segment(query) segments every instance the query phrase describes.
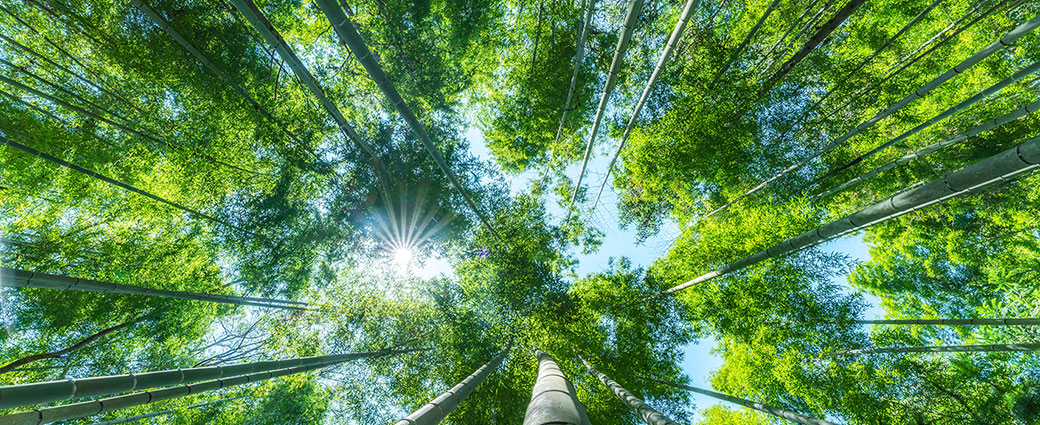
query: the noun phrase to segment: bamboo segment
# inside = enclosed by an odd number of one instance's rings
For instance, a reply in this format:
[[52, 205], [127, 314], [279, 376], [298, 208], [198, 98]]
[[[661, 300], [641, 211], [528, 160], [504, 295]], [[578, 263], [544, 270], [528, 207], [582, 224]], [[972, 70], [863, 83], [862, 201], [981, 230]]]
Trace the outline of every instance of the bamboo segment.
[[119, 393], [244, 375], [290, 368], [329, 364], [364, 358], [404, 353], [412, 350], [384, 350], [380, 351], [309, 357], [228, 365], [166, 370], [122, 375], [115, 375], [32, 383], [19, 385], [0, 386], [0, 409], [6, 409], [73, 399], [109, 395]]
[[1000, 344], [978, 345], [933, 346], [902, 347], [890, 348], [866, 349], [851, 350], [839, 352], [829, 353], [831, 355], [874, 354], [883, 353], [925, 353], [948, 352], [1024, 352], [1040, 350], [1040, 344], [1031, 344]]
[[278, 32], [251, 0], [231, 0], [233, 5], [260, 34], [278, 53], [284, 62], [290, 67], [300, 80], [319, 101], [323, 107], [333, 118], [347, 139], [354, 143], [371, 158], [374, 167], [380, 178], [388, 182], [391, 177], [373, 146], [361, 138], [350, 125], [335, 104], [328, 98], [311, 73], [295, 54]]
[[596, 0], [589, 0], [589, 5], [584, 20], [581, 32], [576, 45], [576, 52], [574, 58], [574, 65], [572, 74], [566, 99], [555, 138], [555, 142], [558, 143], [562, 133], [567, 115], [573, 96], [576, 86], [577, 79], [580, 71], [584, 56], [584, 45], [590, 30], [591, 21], [596, 9]]
[[[260, 362], [256, 364], [278, 364], [283, 367], [266, 368], [262, 371], [238, 369], [244, 371], [230, 377], [214, 376], [210, 373], [207, 377], [182, 382], [197, 382], [189, 385], [181, 385], [169, 388], [141, 392], [85, 402], [42, 408], [26, 412], [0, 416], [0, 425], [38, 425], [90, 416], [119, 409], [197, 394], [237, 385], [295, 374], [365, 357], [377, 357], [413, 351], [414, 350], [382, 350], [373, 352], [305, 358], [310, 359], [330, 358], [328, 360], [303, 362], [299, 359], [270, 362]], [[134, 390], [124, 388], [112, 392], [93, 394], [100, 395]], [[286, 366], [281, 362], [297, 362], [296, 365]], [[182, 371], [186, 374], [196, 369], [185, 369], [172, 372]], [[0, 392], [0, 404], [4, 401], [5, 393]], [[174, 381], [165, 385], [176, 385]]]
[[594, 375], [624, 403], [649, 425], [680, 425], [673, 421], [649, 406], [641, 399], [637, 397], [607, 376], [596, 369], [583, 358], [580, 355], [579, 358], [588, 370]]
[[208, 402], [195, 404], [178, 409], [166, 409], [154, 412], [101, 422], [96, 423], [92, 425], [112, 425], [131, 422], [152, 417], [167, 415], [179, 411], [194, 409], [242, 398], [241, 396], [212, 401]]
[[691, 386], [648, 378], [643, 378], [650, 381], [676, 388], [683, 389], [740, 405], [804, 425], [836, 425], [831, 422], [773, 406], [712, 391]]
[[577, 398], [573, 386], [551, 356], [535, 347], [534, 353], [539, 362], [539, 369], [532, 393], [532, 397], [525, 414], [523, 425], [591, 425], [584, 407]]
[[643, 299], [644, 302], [657, 297], [673, 293], [733, 271], [739, 270], [767, 259], [789, 254], [931, 205], [955, 197], [975, 192], [995, 184], [1017, 178], [1040, 167], [1040, 136], [1019, 145], [916, 188], [896, 195], [857, 212], [782, 242], [738, 261], [724, 265], [718, 269]]
[[1040, 16], [1037, 16], [1021, 25], [949, 70], [930, 81], [886, 109], [877, 113], [871, 118], [858, 125], [841, 136], [834, 139], [821, 148], [769, 178], [739, 196], [707, 214], [707, 216], [713, 215], [766, 187], [778, 179], [798, 169], [818, 157], [832, 150], [840, 144], [852, 137], [871, 127], [879, 121], [889, 116], [913, 101], [927, 94], [956, 75], [964, 72], [1002, 48], [1012, 45], [1040, 25]]
[[512, 344], [510, 341], [509, 346], [454, 387], [445, 392], [407, 417], [397, 422], [396, 425], [434, 425], [439, 423], [475, 390], [491, 372], [499, 366], [507, 356]]
[[316, 308], [306, 303], [295, 301], [240, 296], [212, 294], [147, 288], [88, 279], [76, 278], [39, 272], [33, 272], [15, 269], [0, 267], [0, 286], [9, 287], [39, 288], [65, 290], [156, 296], [201, 301], [259, 307], [295, 310], [312, 310]]
[[1040, 325], [1040, 318], [1011, 318], [989, 319], [900, 319], [878, 320], [856, 320], [852, 323], [859, 324], [868, 324], [872, 325], [876, 324], [887, 325], [943, 325], [954, 326], [963, 325], [986, 326], [1036, 326]]
[[338, 3], [334, 0], [317, 0], [318, 5], [331, 23], [340, 39], [351, 51], [377, 85], [382, 92], [414, 132], [441, 170], [449, 179], [467, 205], [496, 239], [500, 239], [497, 232], [486, 215], [477, 207], [468, 191], [464, 188], [458, 178], [427, 133], [424, 127], [393, 85], [355, 28], [353, 23], [346, 16]]
[[[699, 5], [700, 0], [687, 0], [678, 20], [646, 85], [630, 117], [618, 146], [615, 151], [607, 168], [606, 173], [590, 210], [595, 211], [603, 191], [618, 157], [623, 149], [641, 111], [649, 97], [655, 84], [678, 44], [686, 26]], [[780, 0], [774, 0], [773, 7]]]
[[567, 207], [568, 218], [578, 193], [581, 188], [583, 179], [591, 154], [592, 148], [608, 102], [612, 93], [634, 29], [637, 23], [643, 7], [643, 0], [630, 0], [624, 24], [621, 31], [604, 88], [589, 135], [582, 163], [574, 189]]

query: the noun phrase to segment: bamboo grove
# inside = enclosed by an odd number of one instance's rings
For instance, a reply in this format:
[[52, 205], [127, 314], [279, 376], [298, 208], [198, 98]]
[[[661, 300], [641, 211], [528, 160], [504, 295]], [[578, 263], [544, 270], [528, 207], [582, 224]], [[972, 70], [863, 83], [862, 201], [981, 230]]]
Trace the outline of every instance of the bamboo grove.
[[574, 424], [1040, 424], [1040, 129], [1040, 3], [1028, 0], [521, 0], [5, 0], [0, 9], [0, 424]]

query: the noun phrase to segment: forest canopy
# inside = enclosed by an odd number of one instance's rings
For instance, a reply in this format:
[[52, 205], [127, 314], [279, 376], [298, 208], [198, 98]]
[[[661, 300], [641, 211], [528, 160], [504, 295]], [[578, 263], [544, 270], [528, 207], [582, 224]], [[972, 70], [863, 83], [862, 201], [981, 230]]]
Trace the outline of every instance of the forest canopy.
[[[1040, 424], [1040, 167], [1040, 3], [1029, 0], [537, 0], [9, 0], [0, 4], [0, 415], [0, 424], [497, 424]], [[861, 245], [870, 251], [863, 259], [848, 250]], [[691, 366], [719, 363], [706, 374]]]

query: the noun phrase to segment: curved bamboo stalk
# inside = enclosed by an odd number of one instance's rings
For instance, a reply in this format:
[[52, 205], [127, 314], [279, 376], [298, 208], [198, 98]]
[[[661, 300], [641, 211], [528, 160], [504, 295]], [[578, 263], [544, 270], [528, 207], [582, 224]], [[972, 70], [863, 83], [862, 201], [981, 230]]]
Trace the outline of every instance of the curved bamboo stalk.
[[956, 113], [961, 111], [983, 99], [992, 95], [1012, 84], [1040, 70], [1040, 61], [1037, 61], [994, 84], [980, 92], [949, 108], [932, 118], [905, 132], [899, 136], [861, 155], [829, 172], [818, 180], [823, 180], [829, 176], [855, 165], [927, 128], [934, 124], [951, 116]]
[[877, 113], [871, 118], [858, 125], [814, 152], [771, 177], [765, 180], [736, 198], [706, 215], [711, 216], [721, 211], [764, 188], [780, 178], [800, 168], [814, 159], [832, 150], [840, 144], [870, 127], [915, 100], [922, 97], [955, 76], [966, 71], [982, 60], [1003, 48], [1011, 45], [1040, 25], [1040, 15], [1013, 30], [944, 73], [925, 84], [888, 108]]
[[96, 423], [92, 425], [112, 425], [136, 421], [142, 419], [171, 414], [175, 412], [199, 408], [243, 398], [243, 396], [237, 396], [239, 397], [234, 397], [211, 401], [192, 405], [177, 409], [166, 409], [150, 413], [112, 420]]
[[686, 26], [699, 5], [700, 0], [687, 0], [687, 1], [671, 34], [663, 49], [660, 57], [629, 119], [619, 144], [612, 157], [591, 209], [590, 216], [595, 210], [618, 157], [623, 149], [639, 115], [662, 72], [678, 44]]
[[714, 88], [721, 77], [732, 65], [747, 46], [767, 19], [780, 3], [780, 0], [773, 0], [769, 5], [763, 14], [754, 25], [739, 45], [731, 54], [723, 66], [717, 71], [708, 87]]
[[36, 288], [139, 295], [155, 296], [200, 301], [269, 308], [293, 310], [314, 310], [314, 307], [306, 303], [296, 301], [190, 292], [148, 288], [89, 279], [83, 279], [38, 272], [32, 272], [4, 267], [0, 267], [0, 284], [4, 287]]
[[801, 424], [806, 425], [836, 425], [831, 422], [824, 420], [804, 415], [796, 412], [762, 403], [740, 398], [709, 390], [681, 384], [648, 378], [642, 378], [652, 382], [694, 392], [756, 410]]
[[1017, 146], [977, 162], [919, 187], [899, 194], [869, 206], [864, 209], [786, 240], [738, 261], [724, 265], [717, 269], [686, 282], [645, 298], [642, 302], [679, 291], [714, 278], [758, 263], [767, 259], [786, 255], [842, 236], [951, 198], [968, 194], [984, 189], [994, 184], [1015, 179], [1040, 168], [1040, 137], [1036, 137]]
[[591, 154], [595, 139], [609, 100], [613, 91], [623, 60], [643, 6], [643, 0], [630, 0], [624, 24], [621, 30], [603, 92], [593, 122], [589, 135], [580, 171], [567, 208], [567, 218], [569, 219], [573, 205], [580, 190], [584, 176]]
[[246, 19], [250, 24], [279, 55], [299, 79], [318, 100], [326, 111], [331, 115], [346, 138], [355, 144], [371, 158], [373, 167], [381, 181], [388, 184], [393, 180], [374, 147], [359, 136], [342, 114], [339, 109], [327, 96], [314, 77], [278, 32], [251, 0], [231, 0], [232, 4]]
[[905, 347], [851, 350], [824, 354], [829, 356], [861, 354], [900, 353], [926, 353], [949, 352], [1024, 352], [1040, 350], [1040, 344], [989, 344], [987, 345], [964, 345], [942, 346], [927, 346]]
[[[489, 219], [474, 202], [470, 194], [462, 185], [459, 179], [439, 151], [436, 145], [431, 139], [423, 126], [391, 82], [355, 28], [353, 22], [348, 19], [338, 3], [334, 0], [317, 0], [317, 3], [332, 25], [340, 39], [351, 51], [377, 85], [382, 92], [406, 122], [422, 143], [427, 151], [463, 198], [469, 208], [492, 234], [496, 239], [500, 239], [496, 230]], [[238, 2], [246, 0], [233, 0]]]
[[830, 196], [849, 187], [860, 183], [883, 172], [914, 160], [928, 155], [945, 147], [956, 144], [982, 133], [988, 131], [1029, 114], [1040, 110], [1040, 100], [1020, 107], [1011, 112], [999, 117], [985, 122], [953, 137], [929, 145], [872, 170], [811, 198], [811, 202]]
[[[188, 395], [208, 392], [223, 388], [309, 371], [361, 358], [372, 357], [379, 357], [413, 351], [414, 350], [382, 351], [329, 356], [329, 360], [304, 362], [300, 359], [258, 363], [279, 364], [283, 367], [267, 368], [263, 371], [249, 371], [241, 365], [227, 368], [241, 367], [238, 374], [227, 377], [207, 373], [205, 378], [188, 380], [182, 382], [196, 382], [189, 385], [180, 385], [169, 388], [134, 393], [96, 400], [53, 407], [45, 407], [21, 413], [0, 416], [0, 425], [37, 425], [85, 417], [134, 406], [183, 397]], [[136, 388], [152, 388], [156, 386], [129, 388], [125, 385], [115, 391], [104, 393], [109, 394], [120, 392], [131, 391]], [[7, 395], [3, 390], [11, 387], [0, 387], [0, 403], [4, 402]], [[197, 369], [184, 369], [167, 372], [187, 374]], [[177, 385], [171, 379], [165, 385]], [[89, 388], [90, 382], [83, 382]], [[56, 382], [66, 383], [74, 380]], [[137, 375], [141, 377], [147, 374]]]
[[596, 9], [597, 0], [589, 0], [589, 5], [585, 15], [584, 21], [576, 47], [576, 52], [574, 58], [574, 65], [567, 95], [554, 143], [558, 143], [562, 134], [567, 114], [572, 100], [584, 55], [584, 46], [588, 35], [590, 31], [591, 21]]
[[633, 394], [601, 372], [596, 369], [583, 358], [580, 355], [579, 358], [589, 372], [595, 376], [628, 407], [649, 425], [680, 425], [659, 412], [647, 405], [644, 401]]
[[856, 320], [851, 322], [857, 324], [866, 324], [873, 325], [877, 324], [886, 325], [936, 325], [957, 326], [961, 325], [984, 326], [1035, 326], [1040, 325], [1040, 318], [1008, 318], [990, 319], [982, 318], [980, 319], [894, 319], [872, 320]]
[[557, 424], [580, 425], [591, 425], [584, 407], [576, 397], [576, 393], [573, 386], [551, 356], [535, 348], [534, 353], [539, 363], [539, 369], [532, 393], [532, 397], [526, 410], [523, 425], [544, 425]]
[[432, 401], [395, 424], [397, 425], [434, 425], [439, 423], [475, 390], [491, 372], [495, 370], [505, 359], [511, 347], [512, 341], [506, 348], [488, 362], [483, 365], [454, 387], [443, 393]]
[[[216, 366], [168, 370], [122, 375], [115, 375], [24, 384], [20, 385], [0, 386], [0, 409], [7, 409], [39, 404], [89, 397], [101, 396], [160, 387], [179, 385], [230, 377], [238, 377], [246, 375], [302, 367], [318, 367], [362, 358], [383, 356], [410, 352], [415, 350], [381, 350], [379, 351], [332, 355], [255, 362], [224, 366]], [[0, 425], [5, 423], [0, 416]]]

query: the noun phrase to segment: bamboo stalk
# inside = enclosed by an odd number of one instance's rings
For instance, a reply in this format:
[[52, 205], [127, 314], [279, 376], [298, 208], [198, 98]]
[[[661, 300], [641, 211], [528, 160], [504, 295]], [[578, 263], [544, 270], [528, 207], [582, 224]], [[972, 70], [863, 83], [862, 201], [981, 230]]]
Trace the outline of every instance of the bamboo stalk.
[[534, 353], [539, 363], [538, 374], [532, 392], [532, 397], [526, 410], [523, 425], [545, 425], [552, 424], [591, 425], [584, 407], [577, 398], [574, 388], [561, 369], [550, 355], [535, 348]]
[[575, 56], [573, 61], [574, 65], [567, 95], [554, 143], [558, 143], [563, 131], [567, 113], [570, 107], [579, 73], [584, 56], [585, 42], [590, 31], [591, 21], [597, 7], [595, 7], [597, 0], [588, 0], [589, 4], [585, 16], [584, 21], [577, 43]]
[[488, 362], [483, 365], [462, 381], [430, 402], [403, 419], [397, 422], [396, 425], [434, 425], [439, 423], [463, 401], [483, 382], [485, 378], [501, 364], [509, 353], [512, 343], [511, 341], [506, 348]]
[[828, 421], [804, 415], [796, 412], [762, 403], [740, 398], [717, 392], [686, 385], [649, 378], [642, 378], [649, 381], [701, 394], [756, 410], [801, 424], [806, 425], [836, 425]]
[[841, 355], [864, 354], [895, 353], [925, 353], [948, 352], [1024, 352], [1040, 350], [1040, 344], [991, 344], [987, 345], [964, 345], [942, 346], [925, 346], [905, 347], [851, 350], [825, 354], [832, 356]]
[[1040, 325], [1040, 318], [1002, 318], [992, 319], [982, 318], [980, 319], [898, 319], [876, 320], [856, 320], [851, 323], [858, 324], [868, 324], [872, 325], [876, 324], [887, 325], [946, 325], [951, 326], [962, 325], [985, 326], [1035, 326]]
[[732, 65], [750, 42], [764, 23], [779, 4], [781, 0], [773, 0], [770, 4], [739, 45], [731, 54], [724, 64], [716, 73], [708, 87], [715, 88], [719, 80]]
[[767, 259], [786, 255], [825, 242], [951, 198], [976, 192], [997, 183], [1009, 181], [1040, 168], [1040, 137], [1036, 137], [1015, 147], [970, 165], [924, 185], [889, 198], [861, 210], [782, 242], [738, 261], [726, 265], [681, 284], [643, 299], [643, 302], [679, 291], [733, 271], [739, 270]]
[[580, 360], [591, 374], [595, 376], [628, 407], [649, 425], [680, 425], [659, 412], [647, 405], [644, 401], [633, 394], [601, 372], [596, 369], [583, 358], [579, 356]]
[[194, 409], [243, 398], [243, 396], [239, 396], [195, 404], [178, 409], [166, 409], [154, 412], [101, 422], [96, 423], [92, 425], [112, 425], [131, 422], [152, 417], [167, 415], [179, 411]]

